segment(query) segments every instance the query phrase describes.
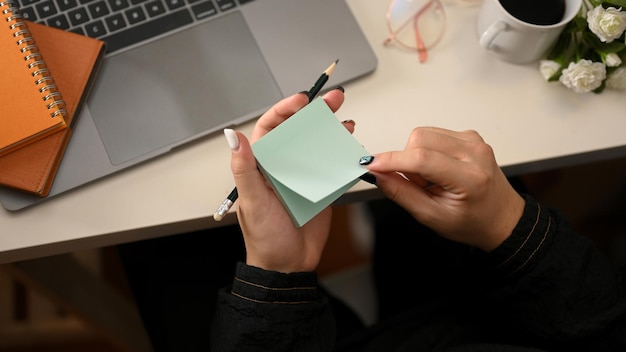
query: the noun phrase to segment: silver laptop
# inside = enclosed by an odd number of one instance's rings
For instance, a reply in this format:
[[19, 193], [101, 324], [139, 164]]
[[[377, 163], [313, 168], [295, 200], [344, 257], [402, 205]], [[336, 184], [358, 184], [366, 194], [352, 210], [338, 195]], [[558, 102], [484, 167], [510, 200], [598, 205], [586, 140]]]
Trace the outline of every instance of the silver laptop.
[[[324, 70], [335, 60], [340, 60], [327, 85], [328, 89], [372, 72], [377, 66], [376, 57], [344, 0], [54, 0], [57, 7], [50, 10], [50, 1], [20, 0], [20, 12], [29, 19], [102, 39], [108, 43], [108, 53], [89, 99], [77, 120], [72, 138], [60, 166], [49, 196], [42, 198], [0, 187], [0, 201], [7, 210], [19, 210], [52, 198], [103, 177], [164, 154], [189, 142], [256, 118], [270, 106], [285, 96], [308, 89]], [[68, 2], [77, 6], [66, 9]]]

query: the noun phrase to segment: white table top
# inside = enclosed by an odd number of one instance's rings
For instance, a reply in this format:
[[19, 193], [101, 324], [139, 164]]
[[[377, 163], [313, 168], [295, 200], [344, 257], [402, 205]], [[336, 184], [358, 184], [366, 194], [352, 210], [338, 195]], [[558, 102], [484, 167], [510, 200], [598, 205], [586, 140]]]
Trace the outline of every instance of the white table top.
[[[626, 155], [626, 119], [620, 109], [626, 106], [625, 92], [606, 91], [601, 94], [577, 94], [556, 83], [546, 83], [539, 73], [536, 65], [517, 66], [499, 61], [479, 48], [474, 26], [477, 6], [444, 1], [448, 17], [448, 27], [444, 40], [432, 51], [428, 62], [419, 64], [416, 53], [381, 45], [387, 34], [385, 15], [388, 0], [347, 0], [379, 58], [379, 66], [373, 74], [345, 85], [347, 101], [337, 114], [340, 119], [353, 119], [357, 122], [355, 136], [371, 153], [402, 149], [412, 128], [422, 125], [439, 126], [456, 130], [473, 129], [478, 131], [495, 150], [498, 163], [508, 171], [519, 173], [612, 157]], [[213, 212], [234, 185], [229, 169], [230, 152], [223, 137], [219, 134], [158, 159], [18, 212], [0, 211], [0, 263], [3, 263], [189, 231], [232, 223], [236, 220], [232, 212], [219, 224], [212, 219]], [[372, 187], [361, 182], [345, 197], [352, 201], [371, 195]], [[249, 135], [252, 122], [238, 129]]]

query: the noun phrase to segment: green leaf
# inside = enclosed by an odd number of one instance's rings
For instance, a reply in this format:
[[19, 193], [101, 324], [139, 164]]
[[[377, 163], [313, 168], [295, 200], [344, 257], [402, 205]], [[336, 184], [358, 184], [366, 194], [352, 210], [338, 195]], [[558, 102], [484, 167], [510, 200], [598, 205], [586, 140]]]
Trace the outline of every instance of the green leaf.
[[599, 52], [607, 54], [610, 53], [615, 53], [619, 52], [625, 48], [626, 48], [626, 43], [619, 39], [609, 43], [602, 42], [594, 33], [590, 32], [584, 32], [584, 41], [589, 45], [595, 50]]
[[570, 33], [562, 33], [557, 39], [556, 43], [555, 43], [547, 56], [547, 59], [559, 62], [563, 61], [565, 55], [569, 49], [574, 44], [574, 36]]
[[613, 6], [611, 7], [621, 8], [619, 7], [626, 8], [626, 0], [610, 0], [608, 1], [604, 1], [603, 3], [603, 7], [607, 8]]
[[603, 47], [606, 51], [604, 52], [613, 53], [617, 53], [625, 49], [626, 47], [626, 43], [617, 40], [610, 43], [604, 43]]
[[558, 81], [560, 77], [562, 74], [562, 69], [553, 74], [548, 80], [548, 82], [551, 82]]
[[620, 67], [620, 66], [616, 67], [607, 67], [606, 70], [606, 76], [608, 77]]
[[581, 17], [582, 16], [576, 16], [573, 20], [568, 23], [568, 27], [571, 23], [572, 27], [571, 30], [573, 31], [577, 31], [581, 32], [586, 30], [588, 26], [587, 20], [586, 19]]
[[594, 62], [603, 62], [601, 55], [597, 52], [592, 50], [586, 54], [586, 58]]
[[589, 3], [593, 6], [591, 7], [595, 7], [602, 4], [604, 2], [601, 0], [590, 0]]

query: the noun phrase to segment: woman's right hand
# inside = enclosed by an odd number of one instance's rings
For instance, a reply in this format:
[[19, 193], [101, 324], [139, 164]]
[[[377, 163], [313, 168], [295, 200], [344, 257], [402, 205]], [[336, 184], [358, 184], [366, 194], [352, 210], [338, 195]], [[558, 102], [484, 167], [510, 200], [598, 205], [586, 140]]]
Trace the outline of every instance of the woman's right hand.
[[496, 248], [509, 236], [521, 217], [525, 203], [523, 199], [512, 187], [497, 163], [492, 149], [476, 131], [458, 132], [440, 128], [428, 127], [420, 127], [413, 130], [404, 150], [376, 154], [367, 167], [376, 177], [378, 186], [384, 194], [404, 208], [416, 219], [442, 236], [451, 240], [474, 246], [488, 252]]

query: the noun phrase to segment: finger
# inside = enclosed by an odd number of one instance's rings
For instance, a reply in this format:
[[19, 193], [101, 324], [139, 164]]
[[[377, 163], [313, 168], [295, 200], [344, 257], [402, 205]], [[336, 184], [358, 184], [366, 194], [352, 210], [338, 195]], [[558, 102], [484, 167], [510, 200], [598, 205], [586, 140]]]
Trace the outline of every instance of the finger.
[[231, 169], [238, 192], [240, 195], [244, 194], [248, 197], [255, 198], [257, 192], [265, 189], [265, 180], [261, 173], [258, 171], [256, 162], [250, 144], [244, 134], [225, 128], [224, 132], [231, 149]]
[[411, 181], [421, 188], [424, 188], [432, 185], [434, 183], [430, 181], [425, 179], [421, 174], [417, 173], [404, 172], [402, 174], [406, 179]]
[[344, 126], [351, 134], [354, 133], [355, 128], [355, 124], [356, 124], [354, 120], [346, 120], [342, 121], [342, 123]]
[[452, 185], [465, 184], [463, 180], [464, 175], [470, 172], [470, 164], [434, 150], [426, 149], [410, 149], [410, 150], [386, 152], [375, 155], [373, 160], [367, 167], [370, 172], [379, 172], [384, 173], [399, 172], [404, 174], [421, 188], [431, 184], [436, 184], [446, 189], [452, 190]]
[[[259, 118], [251, 135], [250, 141], [252, 144], [288, 118], [304, 107], [309, 101], [306, 92], [301, 92], [285, 98], [274, 105]], [[324, 95], [323, 98], [331, 110], [335, 113], [343, 103], [344, 100], [343, 87], [339, 86]]]
[[482, 139], [477, 133], [469, 131], [457, 132], [433, 127], [424, 128], [420, 127], [413, 130], [406, 145], [405, 150], [420, 149], [425, 149], [439, 152], [461, 160], [470, 160], [474, 144], [479, 143], [483, 143]]
[[302, 108], [308, 103], [308, 99], [304, 91], [288, 97], [281, 100], [274, 105], [260, 117], [256, 123], [250, 139], [252, 143], [259, 139]]
[[457, 138], [462, 140], [471, 141], [483, 141], [483, 139], [478, 132], [474, 130], [470, 130], [456, 131], [443, 128], [439, 127], [429, 126], [416, 127], [415, 130], [421, 130], [439, 134], [446, 135]]
[[[336, 112], [340, 107], [343, 103], [345, 99], [344, 92], [344, 88], [341, 86], [337, 86], [332, 90], [326, 93], [323, 97], [324, 100], [331, 110], [331, 111]], [[356, 122], [350, 119], [342, 121], [342, 123], [344, 126], [351, 134], [354, 133], [355, 127]]]
[[431, 196], [425, 189], [406, 179], [400, 174], [392, 172], [393, 173], [374, 173], [377, 188], [381, 190], [385, 196], [404, 208], [417, 219], [422, 221], [427, 214], [434, 208], [434, 200]]
[[336, 112], [340, 108], [343, 103], [345, 99], [344, 93], [344, 89], [342, 86], [338, 86], [323, 95], [324, 100], [331, 110], [331, 111]]

